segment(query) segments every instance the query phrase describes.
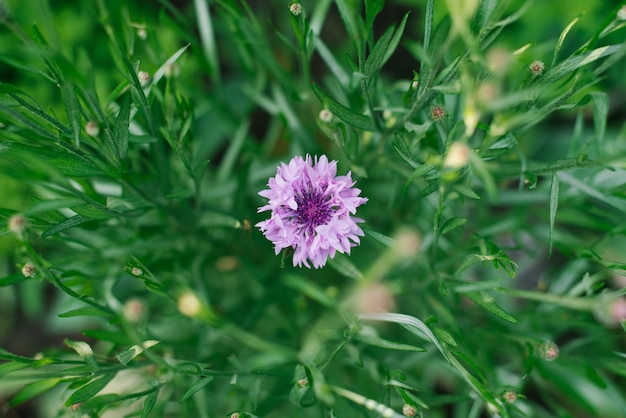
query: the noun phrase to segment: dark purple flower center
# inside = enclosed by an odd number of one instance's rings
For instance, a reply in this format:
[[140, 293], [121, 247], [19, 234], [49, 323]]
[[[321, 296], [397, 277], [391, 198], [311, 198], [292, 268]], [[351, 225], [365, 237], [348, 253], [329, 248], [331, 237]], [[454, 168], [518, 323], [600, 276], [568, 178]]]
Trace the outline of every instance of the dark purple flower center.
[[294, 212], [294, 220], [304, 228], [308, 229], [311, 233], [317, 226], [328, 223], [332, 217], [333, 211], [330, 201], [330, 196], [326, 195], [322, 192], [309, 187], [296, 194], [295, 199], [298, 207]]

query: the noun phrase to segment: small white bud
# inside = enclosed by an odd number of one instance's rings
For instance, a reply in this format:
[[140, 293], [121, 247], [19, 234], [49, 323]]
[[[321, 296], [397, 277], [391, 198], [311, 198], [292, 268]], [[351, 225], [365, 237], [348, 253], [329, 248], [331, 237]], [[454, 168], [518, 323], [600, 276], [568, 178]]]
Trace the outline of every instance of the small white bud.
[[553, 361], [558, 357], [559, 353], [559, 348], [554, 342], [550, 341], [545, 341], [547, 342], [542, 343], [539, 349], [539, 353], [542, 359], [549, 361]]
[[137, 29], [137, 36], [142, 40], [146, 40], [148, 36], [146, 29], [142, 27], [141, 27]]
[[138, 277], [143, 275], [143, 270], [137, 267], [132, 267], [131, 272], [132, 275]]
[[148, 84], [150, 80], [150, 74], [147, 72], [143, 71], [139, 71], [137, 74], [138, 79], [142, 87], [146, 87]]
[[469, 159], [470, 153], [470, 149], [465, 143], [461, 142], [454, 142], [450, 147], [446, 156], [444, 160], [443, 165], [445, 167], [454, 169], [458, 169], [466, 165]]
[[415, 417], [417, 414], [417, 409], [415, 406], [408, 404], [404, 404], [402, 410], [403, 414], [407, 417]]
[[514, 403], [516, 401], [517, 397], [517, 395], [515, 391], [511, 390], [508, 390], [504, 392], [502, 396], [505, 401], [510, 404]]
[[617, 14], [617, 18], [622, 21], [626, 21], [626, 6], [622, 6], [618, 11]]
[[35, 277], [36, 271], [36, 269], [32, 263], [28, 262], [22, 267], [21, 271], [24, 277], [30, 278]]
[[202, 309], [202, 303], [194, 293], [190, 292], [186, 292], [178, 298], [178, 308], [181, 313], [186, 316], [193, 317], [197, 316], [201, 313]]
[[323, 122], [328, 123], [332, 121], [333, 115], [328, 109], [322, 109], [319, 113], [319, 119]]
[[123, 313], [125, 318], [131, 323], [135, 323], [139, 322], [145, 313], [145, 305], [140, 299], [136, 298], [131, 298], [125, 302], [123, 309]]
[[301, 14], [303, 9], [301, 4], [299, 3], [294, 3], [290, 5], [289, 9], [292, 15], [297, 17], [298, 16]]
[[28, 224], [28, 220], [23, 214], [17, 213], [10, 216], [7, 222], [7, 226], [10, 231], [15, 234], [21, 237], [26, 228]]
[[529, 69], [534, 75], [539, 76], [543, 75], [545, 68], [545, 64], [540, 60], [535, 60], [529, 65]]
[[88, 121], [85, 125], [85, 130], [86, 134], [92, 137], [97, 137], [99, 134], [99, 128], [98, 124], [94, 121]]

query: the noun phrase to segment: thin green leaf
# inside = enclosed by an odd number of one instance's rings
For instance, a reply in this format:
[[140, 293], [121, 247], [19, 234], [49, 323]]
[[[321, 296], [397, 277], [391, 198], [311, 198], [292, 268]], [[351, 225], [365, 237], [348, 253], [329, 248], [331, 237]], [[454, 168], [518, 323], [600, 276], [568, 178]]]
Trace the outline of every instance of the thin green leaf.
[[428, 0], [426, 6], [425, 18], [424, 39], [423, 43], [425, 51], [429, 51], [432, 34], [433, 29], [434, 13], [434, 0]]
[[555, 219], [558, 205], [559, 195], [559, 179], [557, 173], [553, 173], [550, 190], [549, 220], [549, 242], [548, 255], [550, 256], [552, 251], [553, 241], [553, 232]]
[[605, 136], [609, 105], [609, 98], [607, 93], [603, 92], [593, 92], [590, 94], [593, 105], [593, 114], [595, 133], [595, 144], [597, 153], [600, 153], [600, 146], [603, 142]]
[[114, 152], [119, 160], [125, 160], [128, 148], [130, 110], [131, 104], [130, 96], [127, 93], [122, 100], [117, 118], [114, 126], [113, 135], [115, 148]]
[[207, 377], [202, 377], [195, 381], [189, 388], [181, 398], [179, 402], [184, 402], [206, 386], [213, 381], [213, 376], [205, 376]]
[[317, 285], [306, 278], [294, 275], [286, 275], [283, 279], [284, 284], [300, 292], [304, 295], [327, 307], [332, 308], [336, 307], [337, 301], [324, 290]]
[[80, 403], [84, 402], [92, 398], [96, 395], [115, 377], [115, 373], [108, 373], [92, 380], [88, 383], [84, 385], [77, 390], [69, 397], [65, 403], [65, 406], [69, 406]]
[[546, 84], [550, 83], [572, 73], [578, 69], [599, 59], [607, 57], [621, 50], [626, 47], [626, 45], [612, 45], [608, 46], [604, 46], [582, 54], [574, 55], [548, 70], [543, 77], [543, 83]]
[[359, 341], [369, 345], [386, 349], [393, 350], [402, 351], [423, 352], [427, 350], [423, 347], [390, 341], [379, 337], [363, 334], [358, 334], [355, 338]]
[[392, 238], [377, 232], [371, 229], [366, 227], [362, 227], [362, 228], [366, 235], [370, 237], [384, 245], [390, 248], [395, 248], [396, 243], [394, 239]]
[[158, 390], [156, 390], [149, 395], [145, 398], [142, 410], [141, 418], [147, 418], [154, 407], [158, 398]]
[[80, 117], [80, 107], [73, 83], [67, 82], [63, 86], [63, 99], [67, 116], [71, 129], [75, 147], [80, 149], [80, 132], [81, 128]]
[[28, 279], [28, 278], [24, 276], [21, 272], [17, 272], [12, 274], [11, 274], [4, 277], [0, 278], [0, 287], [9, 286], [19, 283]]
[[499, 318], [511, 323], [516, 324], [520, 321], [512, 315], [507, 312], [494, 302], [493, 297], [488, 295], [486, 292], [482, 291], [480, 292], [473, 292], [465, 293], [463, 294], [480, 306], [484, 308]]
[[83, 316], [93, 316], [109, 318], [113, 315], [100, 309], [93, 307], [84, 307], [65, 312], [58, 315], [58, 317], [63, 318]]
[[341, 254], [337, 254], [334, 258], [328, 260], [330, 266], [340, 273], [346, 277], [354, 280], [359, 281], [363, 279], [363, 275], [357, 267], [351, 262], [347, 256]]
[[466, 218], [455, 217], [449, 219], [445, 222], [441, 228], [441, 235], [444, 235], [449, 232], [458, 227], [463, 225], [467, 222]]
[[220, 69], [218, 57], [217, 44], [215, 40], [214, 32], [210, 12], [209, 3], [205, 0], [193, 0], [194, 4], [197, 20], [201, 43], [204, 55], [210, 67], [212, 75], [215, 81], [219, 83], [220, 77]]
[[56, 225], [43, 232], [41, 235], [42, 239], [46, 238], [82, 224], [88, 222], [92, 221], [95, 219], [86, 217], [79, 215], [75, 215]]
[[388, 60], [396, 49], [400, 41], [405, 28], [409, 13], [406, 13], [400, 25], [396, 31], [394, 25], [388, 28], [375, 44], [366, 60], [363, 71], [366, 77], [370, 78], [374, 76]]
[[11, 362], [7, 362], [9, 363], [0, 364], [0, 378], [1, 378], [15, 371], [17, 371], [30, 367], [30, 365], [26, 363]]
[[62, 379], [58, 377], [43, 379], [28, 384], [23, 388], [13, 397], [9, 403], [10, 406], [14, 407], [20, 405], [29, 400], [55, 387], [62, 382]]
[[313, 82], [312, 88], [318, 99], [324, 103], [332, 113], [345, 122], [360, 129], [368, 131], [375, 131], [375, 126], [372, 118], [364, 115], [355, 113], [350, 109], [344, 106], [329, 96], [316, 85]]
[[570, 22], [562, 32], [557, 42], [554, 53], [553, 58], [551, 65], [551, 67], [555, 67], [558, 57], [558, 55], [561, 49], [565, 39], [573, 26], [577, 23], [581, 16], [577, 16], [572, 22]]

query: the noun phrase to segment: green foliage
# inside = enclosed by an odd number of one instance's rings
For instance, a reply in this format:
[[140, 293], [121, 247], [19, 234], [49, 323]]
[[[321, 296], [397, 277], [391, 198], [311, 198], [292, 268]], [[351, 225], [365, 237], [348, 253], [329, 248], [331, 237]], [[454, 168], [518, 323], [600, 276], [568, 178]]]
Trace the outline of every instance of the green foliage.
[[[274, 417], [429, 416], [497, 417], [620, 416], [626, 408], [625, 281], [626, 146], [620, 98], [626, 50], [620, 9], [596, 0], [574, 7], [525, 1], [423, 2], [330, 0], [302, 3], [302, 14], [293, 14], [285, 3], [223, 0], [180, 3], [104, 1], [49, 6], [37, 1], [0, 2], [0, 314], [4, 318], [0, 327], [0, 410], [25, 416]], [[350, 255], [337, 254], [322, 271], [293, 268], [288, 251], [278, 255], [254, 225], [264, 219], [259, 194], [279, 163], [306, 153], [338, 159], [339, 175], [350, 170], [368, 203], [358, 209], [365, 235]], [[556, 342], [558, 358], [548, 358], [544, 342]]]

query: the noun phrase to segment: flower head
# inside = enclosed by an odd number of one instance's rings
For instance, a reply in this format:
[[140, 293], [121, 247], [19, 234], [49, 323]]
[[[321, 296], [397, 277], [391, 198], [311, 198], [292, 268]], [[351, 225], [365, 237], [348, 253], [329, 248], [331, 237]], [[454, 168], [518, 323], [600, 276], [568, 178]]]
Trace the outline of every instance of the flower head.
[[529, 70], [536, 76], [541, 76], [544, 72], [545, 68], [545, 64], [540, 60], [534, 60], [529, 66]]
[[316, 268], [324, 266], [328, 257], [333, 258], [337, 252], [350, 254], [350, 248], [360, 243], [359, 236], [365, 235], [357, 224], [363, 220], [353, 217], [358, 206], [367, 202], [366, 198], [359, 197], [360, 190], [353, 187], [355, 183], [349, 173], [345, 176], [336, 176], [336, 161], [329, 162], [325, 155], [313, 160], [308, 154], [305, 159], [299, 156], [294, 157], [288, 164], [283, 163], [278, 167], [276, 176], [269, 179], [268, 184], [269, 188], [258, 193], [269, 200], [268, 204], [259, 208], [258, 212], [271, 211], [271, 218], [256, 224], [268, 239], [274, 243], [276, 255], [284, 248], [294, 249], [293, 265], [310, 267], [308, 261]]

